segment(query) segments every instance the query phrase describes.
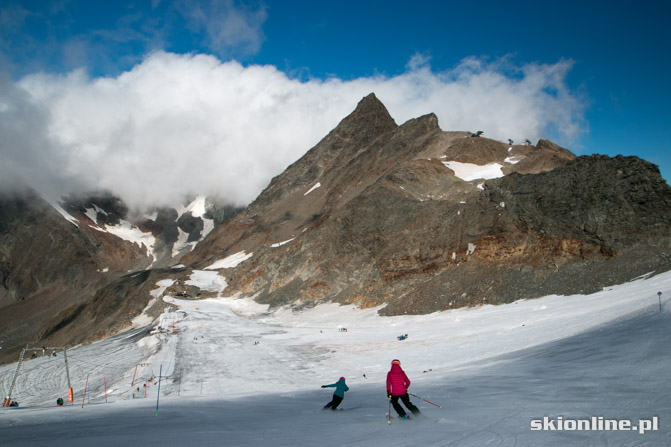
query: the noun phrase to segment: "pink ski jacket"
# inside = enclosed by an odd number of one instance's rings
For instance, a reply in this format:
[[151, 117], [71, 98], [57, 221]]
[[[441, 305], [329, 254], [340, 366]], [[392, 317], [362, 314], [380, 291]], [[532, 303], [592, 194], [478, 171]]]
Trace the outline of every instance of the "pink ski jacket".
[[411, 383], [404, 371], [401, 369], [400, 365], [395, 364], [391, 366], [391, 370], [388, 372], [387, 379], [387, 394], [390, 394], [394, 396], [399, 396], [407, 394], [407, 390]]

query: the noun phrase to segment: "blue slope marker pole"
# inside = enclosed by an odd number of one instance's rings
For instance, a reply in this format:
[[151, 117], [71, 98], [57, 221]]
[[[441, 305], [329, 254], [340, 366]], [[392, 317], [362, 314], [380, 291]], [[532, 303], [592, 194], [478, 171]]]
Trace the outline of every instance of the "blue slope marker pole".
[[156, 411], [156, 415], [158, 415], [159, 400], [160, 394], [160, 388], [162, 372], [162, 365], [161, 363], [159, 374], [159, 378], [157, 394], [157, 400]]
[[662, 293], [660, 290], [657, 294], [659, 299], [659, 303], [660, 313], [662, 310], [662, 306], [661, 299]]

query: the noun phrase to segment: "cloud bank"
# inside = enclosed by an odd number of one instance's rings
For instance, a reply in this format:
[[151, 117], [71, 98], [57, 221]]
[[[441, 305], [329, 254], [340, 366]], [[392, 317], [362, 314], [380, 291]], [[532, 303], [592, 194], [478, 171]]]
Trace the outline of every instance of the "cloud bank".
[[487, 137], [505, 140], [549, 138], [568, 145], [587, 129], [583, 117], [585, 105], [578, 95], [567, 88], [565, 80], [572, 63], [564, 60], [554, 64], [514, 66], [504, 60], [489, 62], [472, 58], [445, 72], [434, 72], [423, 57], [412, 58], [404, 74], [392, 77], [378, 76], [345, 81], [338, 79], [299, 81], [271, 66], [244, 66], [236, 62], [222, 62], [214, 56], [156, 52], [128, 71], [116, 77], [90, 78], [81, 70], [64, 75], [30, 74], [15, 82], [0, 76], [0, 191], [27, 184], [51, 198], [75, 192], [109, 189], [132, 207], [178, 204], [188, 194], [214, 194], [237, 206], [251, 202], [272, 179], [311, 148], [353, 110], [362, 97], [373, 91], [386, 106], [398, 124], [430, 112], [437, 114], [442, 130], [483, 130]]

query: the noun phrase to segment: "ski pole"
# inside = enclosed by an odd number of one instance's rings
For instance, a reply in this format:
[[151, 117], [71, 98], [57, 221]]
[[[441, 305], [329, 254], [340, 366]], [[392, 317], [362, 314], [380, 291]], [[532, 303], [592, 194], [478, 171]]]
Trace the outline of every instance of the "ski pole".
[[391, 397], [389, 397], [389, 401], [388, 418], [388, 424], [391, 424]]
[[429, 401], [417, 395], [410, 393], [409, 394], [422, 400], [430, 404], [438, 407], [442, 409], [443, 407], [439, 405]]

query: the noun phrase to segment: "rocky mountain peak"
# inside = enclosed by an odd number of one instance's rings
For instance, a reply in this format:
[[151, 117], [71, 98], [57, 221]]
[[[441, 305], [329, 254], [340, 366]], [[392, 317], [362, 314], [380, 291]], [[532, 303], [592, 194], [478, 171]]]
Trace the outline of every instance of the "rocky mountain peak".
[[[194, 268], [202, 268], [242, 250], [254, 254], [238, 266], [221, 272], [229, 284], [226, 293], [255, 295], [258, 301], [275, 305], [329, 301], [367, 306], [387, 305], [382, 312], [389, 314], [430, 312], [450, 308], [536, 297], [552, 293], [581, 293], [655, 270], [671, 269], [671, 257], [664, 253], [670, 249], [671, 219], [667, 219], [669, 187], [643, 169], [630, 169], [606, 159], [580, 158], [550, 141], [540, 140], [536, 146], [514, 145], [461, 132], [442, 132], [433, 113], [397, 126], [379, 101], [372, 93], [317, 146], [275, 179], [248, 210], [216, 231], [183, 260]], [[651, 192], [649, 200], [665, 209], [659, 216], [626, 210], [637, 209], [641, 197], [627, 192], [611, 196], [617, 185], [596, 189], [580, 185], [617, 183], [623, 191], [632, 191], [631, 180], [623, 183], [621, 172], [637, 172], [638, 190]], [[599, 224], [606, 216], [613, 216], [607, 225]], [[573, 206], [583, 211], [569, 213]]]
[[356, 120], [364, 122], [366, 121], [366, 117], [382, 117], [388, 121], [394, 122], [387, 109], [374, 93], [370, 93], [370, 94], [361, 99], [354, 110], [349, 116], [352, 120]]
[[372, 139], [379, 135], [395, 129], [397, 125], [386, 108], [373, 92], [362, 99], [358, 104], [354, 111], [344, 119], [340, 123], [334, 130], [335, 133], [349, 137], [366, 137], [366, 139]]

